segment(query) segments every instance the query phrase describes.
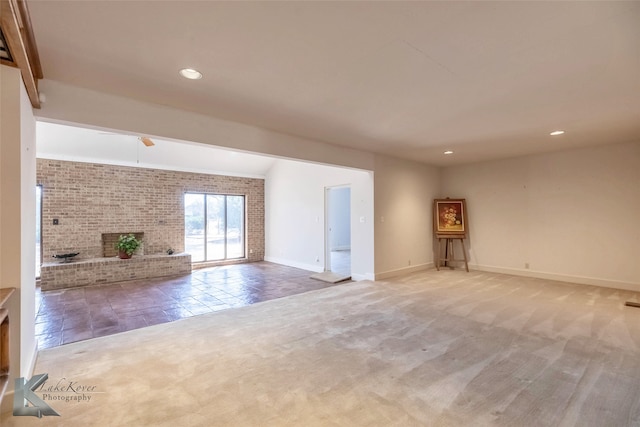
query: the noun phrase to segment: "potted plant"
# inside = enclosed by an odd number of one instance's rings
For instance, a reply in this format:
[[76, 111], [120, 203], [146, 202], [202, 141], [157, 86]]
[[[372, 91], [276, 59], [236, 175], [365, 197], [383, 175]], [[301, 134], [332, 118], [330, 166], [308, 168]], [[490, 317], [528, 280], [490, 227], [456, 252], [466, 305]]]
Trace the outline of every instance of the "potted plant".
[[118, 250], [118, 254], [119, 258], [124, 259], [129, 259], [135, 251], [142, 243], [140, 240], [136, 239], [135, 235], [131, 233], [127, 235], [120, 235], [115, 245], [115, 249]]

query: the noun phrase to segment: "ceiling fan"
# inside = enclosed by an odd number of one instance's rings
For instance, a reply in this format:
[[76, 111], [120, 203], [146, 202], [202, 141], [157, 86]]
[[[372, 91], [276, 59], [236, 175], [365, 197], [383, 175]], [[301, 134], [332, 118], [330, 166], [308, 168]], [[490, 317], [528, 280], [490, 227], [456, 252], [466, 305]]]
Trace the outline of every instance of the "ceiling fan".
[[150, 147], [155, 145], [155, 144], [150, 138], [145, 136], [129, 135], [122, 134], [111, 132], [98, 132], [99, 134], [106, 135], [111, 135], [130, 136], [134, 136], [146, 146], [146, 147]]
[[141, 136], [137, 138], [146, 146], [149, 147], [156, 145], [155, 144], [149, 137]]

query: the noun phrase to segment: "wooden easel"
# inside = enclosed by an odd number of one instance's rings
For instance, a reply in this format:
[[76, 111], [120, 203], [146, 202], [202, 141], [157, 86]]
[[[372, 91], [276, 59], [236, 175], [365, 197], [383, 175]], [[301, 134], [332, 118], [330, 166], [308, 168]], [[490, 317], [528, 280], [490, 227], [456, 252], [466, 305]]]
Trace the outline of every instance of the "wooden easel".
[[[445, 266], [452, 268], [454, 267], [449, 264], [452, 262], [464, 262], [466, 271], [469, 272], [468, 263], [464, 241], [465, 235], [443, 235], [437, 234], [438, 242], [438, 255], [436, 265], [438, 272], [443, 261]], [[453, 240], [460, 240], [463, 254], [463, 259], [455, 259]], [[442, 256], [441, 244], [442, 240], [446, 240], [444, 259]]]

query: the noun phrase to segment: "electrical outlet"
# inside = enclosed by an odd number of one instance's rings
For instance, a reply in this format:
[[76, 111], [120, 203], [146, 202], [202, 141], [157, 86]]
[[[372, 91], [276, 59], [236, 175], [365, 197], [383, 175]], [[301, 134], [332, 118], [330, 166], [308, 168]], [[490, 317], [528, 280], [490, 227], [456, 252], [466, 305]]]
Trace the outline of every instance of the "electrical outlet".
[[253, 254], [253, 249], [250, 249], [249, 252], [251, 254]]
[[525, 269], [529, 269], [530, 267], [529, 263], [528, 262], [524, 264]]
[[321, 261], [320, 260], [318, 256], [317, 256], [315, 260], [317, 262]]

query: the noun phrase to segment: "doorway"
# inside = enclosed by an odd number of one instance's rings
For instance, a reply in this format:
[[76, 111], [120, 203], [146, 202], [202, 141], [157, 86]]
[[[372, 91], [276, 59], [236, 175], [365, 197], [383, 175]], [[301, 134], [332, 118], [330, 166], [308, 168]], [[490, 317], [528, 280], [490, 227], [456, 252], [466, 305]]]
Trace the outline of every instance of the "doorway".
[[337, 186], [333, 187], [326, 187], [325, 196], [326, 230], [325, 228], [325, 270], [343, 275], [351, 275], [351, 190], [349, 186]]

